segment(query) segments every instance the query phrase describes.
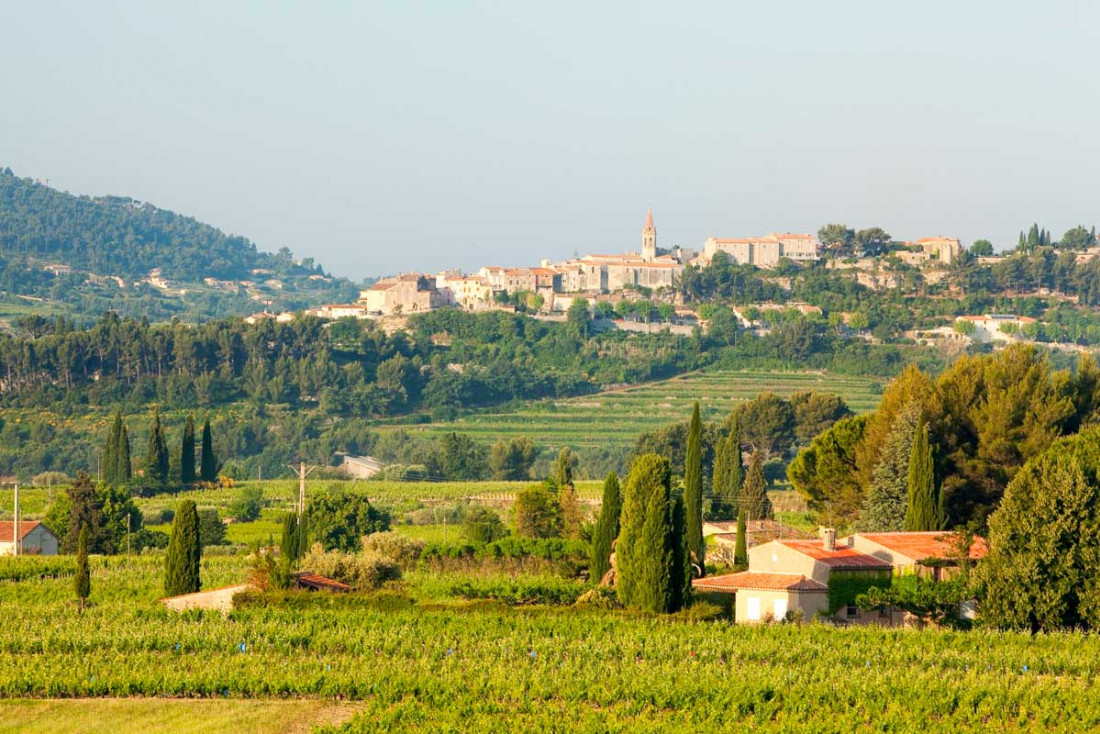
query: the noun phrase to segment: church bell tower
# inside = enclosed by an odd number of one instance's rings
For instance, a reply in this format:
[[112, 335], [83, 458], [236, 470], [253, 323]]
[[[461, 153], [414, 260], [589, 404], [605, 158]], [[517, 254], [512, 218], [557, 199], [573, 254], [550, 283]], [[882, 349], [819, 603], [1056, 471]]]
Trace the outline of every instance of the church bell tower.
[[647, 213], [646, 222], [642, 234], [642, 257], [645, 262], [654, 262], [657, 256], [656, 239], [656, 230], [653, 223], [651, 208]]

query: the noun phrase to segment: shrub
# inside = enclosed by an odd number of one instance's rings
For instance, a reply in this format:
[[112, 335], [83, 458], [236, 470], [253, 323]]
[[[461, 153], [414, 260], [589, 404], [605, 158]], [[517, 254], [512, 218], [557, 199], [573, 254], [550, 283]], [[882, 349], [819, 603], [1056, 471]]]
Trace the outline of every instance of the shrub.
[[386, 531], [372, 534], [361, 538], [362, 550], [368, 555], [372, 554], [395, 562], [404, 570], [408, 570], [414, 567], [424, 550], [426, 545], [424, 541], [410, 538], [393, 531]]
[[464, 528], [467, 539], [476, 543], [491, 543], [506, 536], [508, 532], [497, 513], [487, 507], [477, 506], [467, 510]]
[[324, 552], [319, 544], [314, 544], [310, 552], [302, 558], [300, 564], [301, 568], [347, 584], [358, 590], [378, 589], [384, 582], [401, 579], [401, 569], [395, 561], [370, 553], [364, 552], [356, 554], [337, 551]]
[[206, 508], [198, 510], [199, 526], [202, 547], [217, 545], [227, 545], [225, 526], [220, 517], [217, 510], [212, 508]]
[[239, 522], [252, 522], [259, 518], [264, 504], [262, 489], [258, 486], [249, 486], [242, 489], [240, 493], [230, 507], [230, 514]]

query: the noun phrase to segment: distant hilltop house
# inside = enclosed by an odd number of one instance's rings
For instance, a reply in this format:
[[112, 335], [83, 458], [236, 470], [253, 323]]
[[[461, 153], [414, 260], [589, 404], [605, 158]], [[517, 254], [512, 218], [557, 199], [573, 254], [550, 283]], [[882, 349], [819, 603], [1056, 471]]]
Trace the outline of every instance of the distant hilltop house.
[[[735, 621], [740, 624], [754, 624], [772, 620], [781, 621], [791, 614], [800, 614], [803, 618], [826, 617], [845, 623], [893, 626], [907, 622], [904, 613], [894, 609], [866, 611], [849, 602], [841, 608], [829, 610], [829, 584], [842, 585], [848, 579], [856, 579], [879, 574], [885, 579], [899, 573], [914, 573], [939, 581], [955, 573], [957, 564], [950, 534], [939, 532], [857, 533], [837, 542], [833, 529], [822, 529], [820, 539], [776, 539], [748, 549], [749, 570], [743, 572], [701, 578], [693, 581], [695, 592], [706, 595], [734, 595]], [[985, 556], [988, 548], [984, 540], [976, 539], [968, 550], [968, 558], [976, 561]]]
[[410, 273], [380, 280], [360, 293], [359, 304], [365, 305], [369, 315], [387, 316], [428, 311], [443, 305], [443, 300], [432, 279], [420, 273]]
[[368, 479], [381, 472], [384, 467], [383, 463], [369, 456], [359, 456], [347, 454], [338, 454], [342, 459], [340, 467], [348, 476], [358, 479]]
[[700, 265], [709, 265], [717, 253], [722, 252], [729, 256], [732, 261], [739, 265], [752, 265], [762, 268], [775, 268], [780, 260], [785, 258], [795, 262], [814, 262], [821, 258], [821, 244], [815, 236], [810, 234], [772, 233], [763, 237], [727, 239], [712, 237], [708, 238], [704, 244], [703, 253], [696, 259]]
[[936, 260], [948, 265], [953, 264], [960, 256], [962, 252], [962, 247], [959, 239], [942, 236], [917, 239], [915, 242], [907, 242], [906, 245], [913, 247], [919, 247], [924, 261]]
[[56, 534], [40, 521], [19, 521], [17, 530], [15, 521], [0, 521], [0, 556], [9, 555], [16, 555], [15, 550], [18, 546], [20, 555], [57, 555], [59, 550], [59, 540]]
[[968, 335], [976, 343], [1005, 342], [1013, 341], [1029, 324], [1037, 323], [1034, 318], [1009, 314], [988, 314], [979, 316], [961, 316], [956, 320], [973, 324], [973, 331]]

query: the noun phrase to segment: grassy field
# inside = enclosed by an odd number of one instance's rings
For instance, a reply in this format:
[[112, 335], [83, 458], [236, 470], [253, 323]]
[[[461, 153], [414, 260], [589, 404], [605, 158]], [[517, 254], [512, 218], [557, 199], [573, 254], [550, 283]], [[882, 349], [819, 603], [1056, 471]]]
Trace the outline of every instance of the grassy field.
[[784, 397], [806, 389], [840, 394], [853, 410], [859, 413], [871, 411], [878, 405], [883, 382], [868, 378], [834, 375], [812, 372], [704, 371], [649, 384], [569, 399], [535, 401], [516, 411], [474, 413], [449, 422], [418, 425], [388, 426], [409, 431], [436, 434], [452, 431], [470, 434], [489, 444], [501, 438], [528, 436], [540, 446], [606, 447], [631, 445], [640, 432], [670, 423], [689, 420], [693, 401], [699, 400], [703, 419], [708, 422], [724, 419], [739, 404], [769, 390]]
[[[817, 624], [746, 627], [684, 615], [663, 617], [570, 606], [511, 606], [497, 601], [463, 602], [448, 598], [455, 577], [417, 571], [385, 592], [342, 595], [297, 594], [222, 614], [166, 612], [157, 605], [163, 559], [93, 559], [92, 606], [81, 615], [71, 601], [71, 577], [0, 581], [0, 698], [0, 728], [42, 731], [156, 731], [297, 731], [295, 722], [309, 721], [325, 732], [461, 732], [506, 731], [653, 732], [678, 731], [831, 732], [979, 732], [1088, 731], [1100, 726], [1100, 638], [1078, 634], [1042, 635], [831, 627]], [[203, 584], [213, 587], [240, 580], [246, 561], [240, 556], [204, 560]], [[329, 706], [353, 701], [354, 711]]]

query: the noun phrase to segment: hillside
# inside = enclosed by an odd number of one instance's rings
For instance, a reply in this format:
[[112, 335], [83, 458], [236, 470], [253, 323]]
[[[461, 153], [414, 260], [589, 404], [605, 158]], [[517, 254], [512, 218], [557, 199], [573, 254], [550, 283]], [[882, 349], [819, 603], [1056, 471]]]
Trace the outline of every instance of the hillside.
[[0, 298], [0, 314], [16, 315], [23, 311], [48, 314], [67, 313], [91, 317], [108, 310], [160, 320], [174, 316], [202, 318], [250, 313], [263, 309], [299, 308], [354, 295], [355, 288], [348, 281], [329, 277], [309, 258], [297, 262], [285, 248], [274, 254], [259, 251], [254, 243], [188, 217], [131, 198], [118, 196], [88, 197], [61, 192], [28, 178], [19, 178], [8, 168], [0, 169], [0, 286], [6, 298]]

